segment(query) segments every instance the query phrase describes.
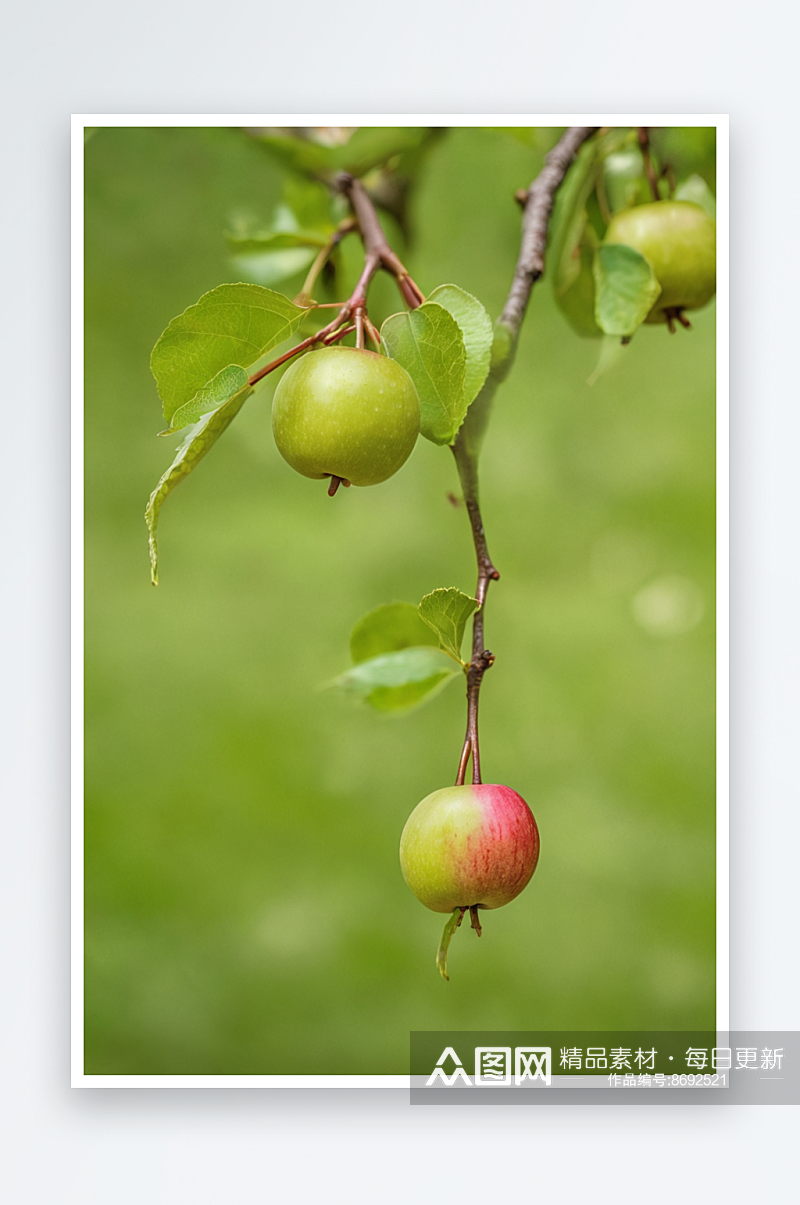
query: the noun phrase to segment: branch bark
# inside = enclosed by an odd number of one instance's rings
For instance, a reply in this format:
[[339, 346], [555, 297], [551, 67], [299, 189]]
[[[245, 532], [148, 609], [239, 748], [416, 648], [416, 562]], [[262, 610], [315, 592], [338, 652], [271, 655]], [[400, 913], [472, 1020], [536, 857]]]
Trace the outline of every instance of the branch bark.
[[516, 337], [519, 332], [533, 285], [543, 275], [545, 268], [545, 251], [550, 218], [556, 193], [578, 149], [596, 131], [597, 127], [570, 127], [546, 157], [543, 169], [529, 187], [524, 208], [520, 251], [512, 283], [500, 321]]
[[350, 302], [351, 307], [365, 303], [367, 285], [381, 266], [395, 277], [405, 302], [414, 309], [424, 302], [424, 296], [399, 258], [389, 245], [372, 201], [361, 181], [343, 172], [337, 179], [337, 187], [349, 200], [358, 224], [365, 251], [365, 266]]
[[[413, 309], [424, 303], [424, 296], [399, 258], [389, 245], [372, 201], [360, 180], [344, 173], [337, 179], [337, 186], [349, 199], [364, 247], [365, 261], [361, 274], [352, 294], [332, 320], [323, 328], [253, 374], [248, 381], [251, 388], [263, 378], [288, 360], [318, 343], [328, 346], [355, 330], [357, 334], [357, 347], [364, 347], [365, 334], [369, 334], [375, 343], [379, 342], [379, 334], [367, 315], [367, 292], [370, 281], [381, 267], [394, 275], [406, 304]], [[351, 222], [345, 220], [332, 237], [313, 267], [318, 271], [324, 261], [323, 254], [327, 255], [352, 228]], [[307, 282], [297, 302], [306, 300]]]
[[489, 555], [478, 497], [478, 459], [481, 441], [496, 388], [512, 365], [522, 323], [533, 286], [544, 273], [547, 237], [555, 196], [578, 149], [598, 127], [570, 127], [546, 157], [544, 167], [525, 193], [520, 252], [505, 306], [498, 322], [508, 331], [509, 345], [506, 355], [492, 371], [480, 395], [473, 403], [453, 448], [471, 526], [478, 568], [476, 595], [479, 605], [473, 620], [472, 654], [467, 670], [467, 727], [455, 785], [463, 785], [471, 756], [473, 784], [481, 783], [478, 719], [479, 698], [484, 675], [494, 662], [494, 655], [484, 647], [484, 611], [489, 583], [500, 576]]

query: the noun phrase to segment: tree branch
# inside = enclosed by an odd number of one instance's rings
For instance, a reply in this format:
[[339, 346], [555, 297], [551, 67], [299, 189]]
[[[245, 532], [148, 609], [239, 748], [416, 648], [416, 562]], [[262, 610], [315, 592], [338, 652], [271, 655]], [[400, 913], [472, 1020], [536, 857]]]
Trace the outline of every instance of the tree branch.
[[366, 287], [378, 269], [382, 267], [394, 275], [404, 299], [411, 308], [415, 308], [424, 302], [424, 296], [399, 258], [389, 245], [372, 201], [366, 189], [360, 180], [342, 172], [336, 183], [339, 190], [347, 196], [357, 220], [365, 251], [365, 266], [350, 304], [361, 294], [366, 298]]
[[[253, 374], [248, 383], [251, 388], [271, 372], [296, 355], [319, 343], [328, 346], [355, 330], [357, 335], [357, 346], [363, 349], [365, 334], [369, 334], [375, 343], [379, 342], [379, 334], [368, 318], [366, 302], [369, 283], [380, 268], [384, 268], [395, 277], [402, 296], [410, 308], [415, 308], [424, 302], [424, 296], [399, 258], [389, 245], [370, 197], [360, 180], [344, 173], [337, 178], [337, 187], [349, 198], [365, 250], [365, 263], [352, 295], [341, 307], [335, 318], [320, 330]], [[318, 271], [327, 256], [353, 227], [349, 219], [340, 225], [318, 257], [312, 270]], [[307, 298], [309, 277], [296, 303], [301, 305]], [[353, 318], [354, 325], [348, 325]]]
[[543, 169], [528, 189], [524, 212], [520, 251], [512, 283], [500, 321], [516, 337], [519, 332], [533, 285], [544, 274], [545, 262], [544, 258], [549, 224], [556, 191], [562, 182], [577, 150], [596, 131], [597, 127], [569, 127], [546, 157]]
[[498, 322], [508, 330], [509, 345], [497, 368], [492, 371], [478, 398], [473, 402], [453, 448], [471, 526], [478, 567], [476, 595], [479, 605], [473, 620], [472, 656], [467, 669], [467, 727], [455, 785], [463, 785], [467, 767], [471, 756], [473, 784], [481, 783], [478, 719], [479, 696], [484, 675], [494, 662], [494, 655], [484, 647], [484, 610], [489, 583], [500, 576], [489, 555], [478, 499], [478, 460], [480, 444], [495, 391], [511, 366], [523, 319], [534, 283], [544, 274], [544, 257], [550, 219], [556, 194], [578, 149], [595, 131], [597, 127], [570, 127], [546, 157], [544, 167], [525, 194], [520, 252], [506, 303]]

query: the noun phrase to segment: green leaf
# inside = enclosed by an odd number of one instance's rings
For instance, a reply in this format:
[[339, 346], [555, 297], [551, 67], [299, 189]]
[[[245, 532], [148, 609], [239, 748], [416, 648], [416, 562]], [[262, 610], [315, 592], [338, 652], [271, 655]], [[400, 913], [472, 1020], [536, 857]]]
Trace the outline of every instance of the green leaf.
[[313, 140], [277, 134], [262, 135], [259, 140], [275, 157], [295, 171], [325, 178], [342, 169], [361, 176], [367, 171], [402, 153], [418, 146], [428, 134], [428, 127], [376, 127], [358, 127], [346, 142], [333, 145], [324, 145]]
[[328, 146], [306, 139], [276, 134], [259, 135], [259, 141], [273, 156], [286, 166], [301, 173], [308, 173], [319, 176], [325, 176], [336, 169], [336, 147]]
[[529, 127], [513, 126], [511, 127], [487, 127], [487, 128], [509, 136], [522, 145], [529, 149], [544, 152], [551, 150], [563, 132], [565, 127]]
[[439, 644], [436, 637], [420, 617], [417, 606], [409, 603], [398, 602], [383, 605], [363, 616], [354, 626], [350, 639], [351, 656], [354, 663], [360, 663], [384, 653], [398, 651], [409, 647]]
[[456, 907], [445, 924], [436, 957], [436, 966], [444, 980], [449, 981], [449, 976], [447, 968], [447, 954], [452, 938], [462, 921], [465, 910], [460, 907]]
[[428, 646], [408, 648], [379, 655], [359, 663], [335, 679], [331, 684], [357, 694], [379, 710], [388, 711], [406, 710], [422, 702], [459, 673], [438, 649]]
[[178, 408], [173, 414], [170, 431], [175, 431], [199, 421], [202, 416], [219, 408], [248, 386], [248, 373], [238, 365], [230, 365], [219, 373], [188, 402]]
[[497, 373], [508, 363], [514, 348], [514, 338], [510, 329], [498, 318], [493, 325], [493, 341], [491, 351], [491, 369]]
[[713, 188], [716, 171], [716, 130], [714, 126], [695, 127], [681, 126], [650, 127], [650, 141], [660, 163], [669, 163], [678, 179], [683, 179], [693, 173], [699, 173]]
[[454, 588], [440, 588], [423, 597], [419, 605], [419, 613], [424, 622], [438, 635], [440, 649], [463, 665], [460, 650], [467, 621], [478, 607], [477, 600]]
[[329, 188], [316, 182], [296, 176], [288, 176], [283, 189], [283, 197], [286, 207], [293, 214], [297, 229], [316, 230], [331, 229], [333, 225], [331, 218], [331, 198]]
[[228, 247], [234, 255], [245, 255], [297, 248], [319, 248], [325, 245], [328, 237], [325, 232], [305, 230], [292, 231], [269, 230], [265, 231], [236, 232], [232, 231], [226, 232], [225, 237]]
[[449, 312], [459, 326], [464, 342], [466, 358], [464, 387], [468, 406], [480, 392], [489, 372], [494, 334], [492, 321], [483, 305], [474, 297], [458, 286], [447, 284], [435, 289], [428, 298], [428, 303], [436, 303]]
[[466, 356], [463, 337], [455, 319], [441, 305], [427, 302], [413, 311], [394, 315], [386, 319], [381, 329], [381, 338], [387, 354], [398, 361], [412, 377], [419, 395], [421, 410], [421, 434], [436, 444], [443, 445], [452, 443], [462, 423], [468, 407], [465, 390]]
[[300, 247], [242, 255], [236, 255], [231, 258], [231, 263], [239, 274], [257, 284], [266, 286], [279, 283], [309, 268], [316, 255], [316, 250]]
[[625, 355], [625, 342], [617, 336], [611, 335], [603, 335], [597, 363], [593, 371], [587, 379], [587, 384], [591, 386], [595, 384], [598, 379], [606, 373], [612, 370]]
[[597, 323], [595, 316], [595, 299], [596, 291], [593, 267], [596, 241], [593, 231], [587, 228], [576, 251], [579, 272], [565, 289], [555, 294], [557, 305], [575, 332], [583, 337], [599, 338], [603, 333]]
[[585, 234], [587, 219], [587, 208], [604, 160], [628, 144], [635, 135], [626, 128], [615, 128], [600, 136], [595, 136], [581, 146], [561, 186], [557, 191], [549, 227], [546, 266], [557, 295], [565, 293], [581, 270], [578, 248]]
[[690, 202], [698, 205], [710, 216], [716, 220], [716, 201], [714, 195], [705, 180], [700, 175], [694, 174], [679, 184], [676, 190], [674, 199]]
[[247, 369], [267, 351], [288, 337], [300, 323], [306, 312], [281, 294], [253, 284], [223, 284], [207, 293], [170, 323], [156, 344], [151, 357], [151, 367], [163, 404], [164, 417], [170, 422], [176, 410], [190, 400], [225, 368], [235, 364]]
[[586, 204], [595, 185], [600, 165], [598, 142], [593, 139], [583, 144], [556, 195], [550, 224], [546, 264], [557, 295], [565, 292], [580, 273], [580, 260], [577, 252], [586, 224]]
[[652, 200], [648, 184], [644, 174], [644, 165], [641, 151], [638, 146], [632, 146], [608, 155], [603, 164], [603, 180], [608, 208], [612, 214]]
[[622, 244], [604, 244], [597, 249], [594, 266], [596, 288], [595, 315], [598, 324], [606, 334], [630, 337], [646, 317], [661, 292], [661, 288], [648, 261], [632, 248]]
[[151, 580], [154, 585], [158, 584], [158, 560], [157, 529], [161, 507], [168, 496], [192, 471], [234, 419], [252, 390], [247, 390], [238, 393], [222, 406], [201, 418], [199, 422], [189, 429], [179, 446], [172, 464], [162, 476], [150, 497], [145, 514], [149, 535], [151, 570]]
[[419, 146], [428, 133], [428, 127], [403, 127], [363, 126], [357, 128], [346, 143], [335, 148], [337, 165], [353, 174], [359, 176], [399, 154]]
[[405, 712], [429, 700], [439, 693], [457, 674], [450, 671], [438, 673], [422, 681], [395, 687], [377, 687], [367, 698], [368, 704], [380, 712]]

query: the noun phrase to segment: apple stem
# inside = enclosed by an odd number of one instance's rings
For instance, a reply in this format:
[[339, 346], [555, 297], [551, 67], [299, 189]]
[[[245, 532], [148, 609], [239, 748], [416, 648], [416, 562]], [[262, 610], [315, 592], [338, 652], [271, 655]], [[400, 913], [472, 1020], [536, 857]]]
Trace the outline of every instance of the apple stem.
[[381, 341], [380, 333], [371, 321], [364, 310], [364, 323], [366, 332], [374, 344], [376, 348], [380, 349]]
[[365, 350], [365, 305], [361, 305], [356, 308], [354, 316], [356, 331], [356, 338], [355, 345], [356, 349]]
[[466, 907], [456, 907], [449, 917], [444, 927], [436, 958], [436, 966], [443, 979], [449, 982], [449, 975], [447, 971], [447, 953], [452, 937], [462, 922]]
[[290, 359], [312, 347], [316, 342], [323, 342], [326, 346], [336, 342], [345, 337], [356, 329], [354, 324], [341, 330], [336, 328], [340, 325], [341, 312], [332, 323], [315, 334], [310, 336], [249, 377], [248, 382], [249, 387], [252, 388], [267, 375], [282, 365]]
[[478, 905], [473, 905], [469, 907], [471, 925], [479, 938], [482, 934], [482, 929], [478, 915]]

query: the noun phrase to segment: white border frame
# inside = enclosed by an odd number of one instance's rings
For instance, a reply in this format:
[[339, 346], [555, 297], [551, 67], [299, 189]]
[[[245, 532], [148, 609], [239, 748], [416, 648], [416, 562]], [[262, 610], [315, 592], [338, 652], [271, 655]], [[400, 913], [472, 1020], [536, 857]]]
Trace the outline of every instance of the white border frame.
[[74, 114], [72, 118], [71, 184], [72, 314], [71, 532], [72, 536], [71, 597], [72, 720], [71, 921], [71, 1086], [129, 1088], [408, 1088], [409, 1075], [86, 1075], [83, 1070], [84, 971], [83, 652], [83, 424], [84, 334], [83, 311], [84, 275], [83, 204], [84, 126], [149, 126], [166, 127], [292, 125], [441, 125], [454, 126], [575, 125], [715, 126], [717, 131], [717, 541], [717, 647], [716, 692], [717, 718], [716, 870], [716, 1029], [724, 1034], [729, 1027], [729, 425], [729, 115], [699, 114], [317, 114], [261, 114]]

